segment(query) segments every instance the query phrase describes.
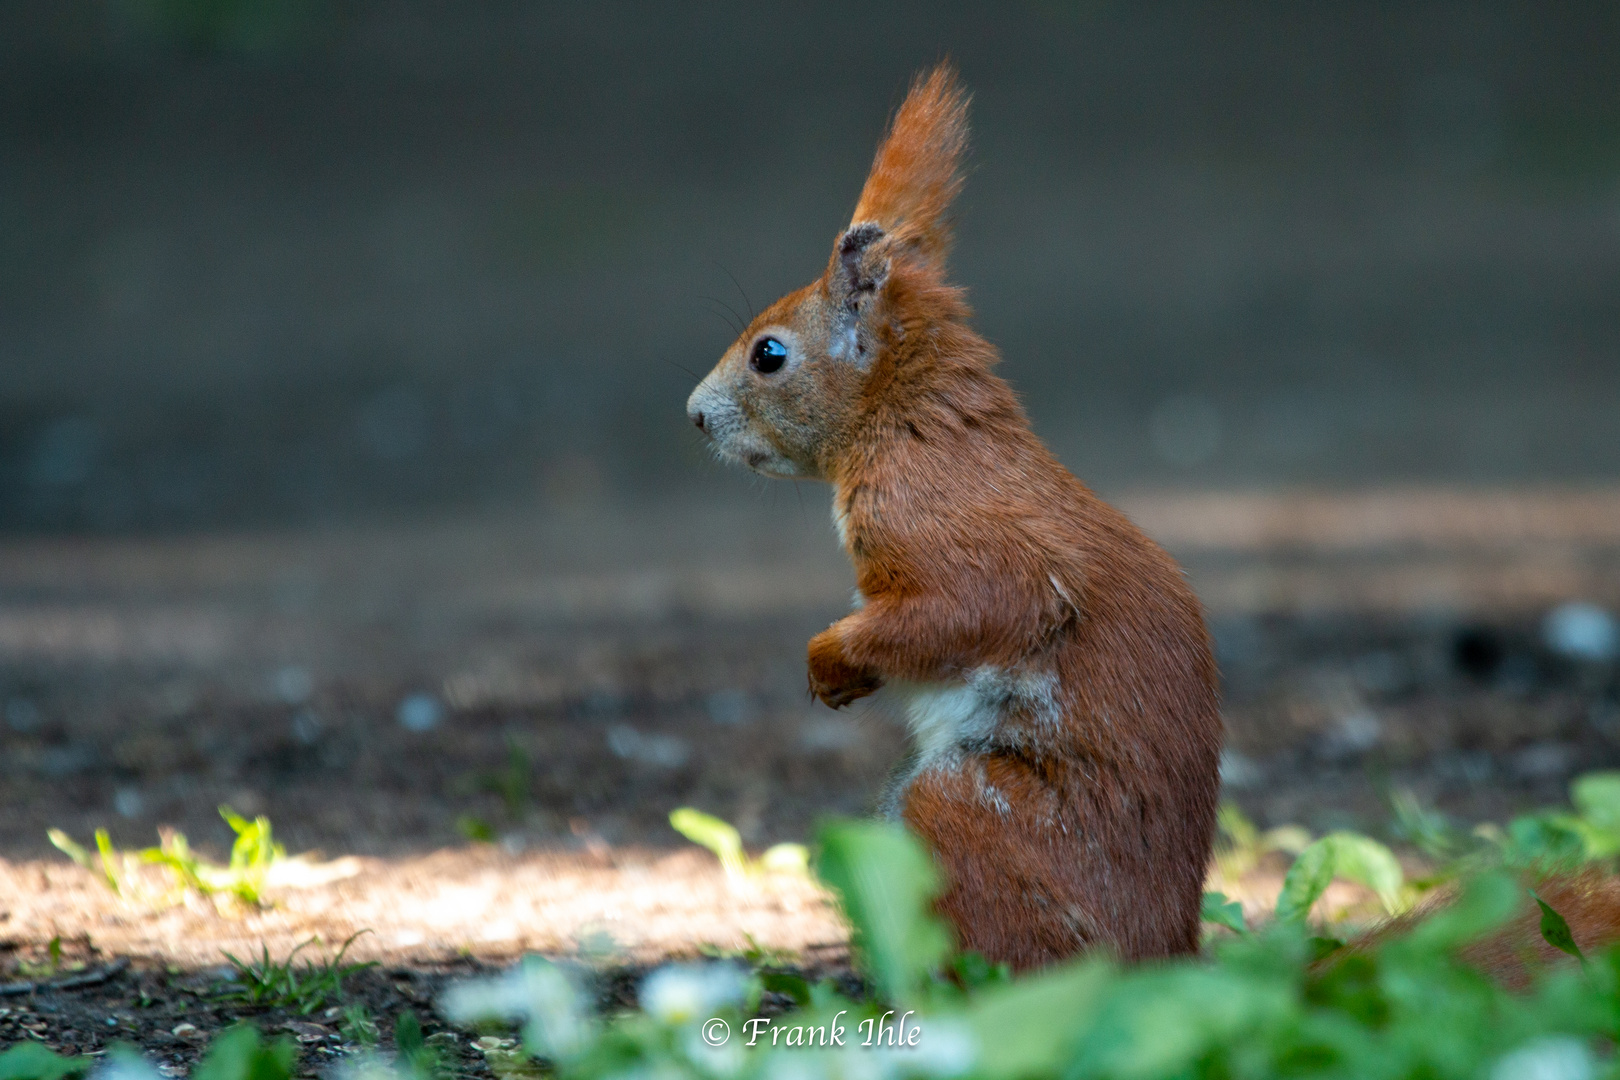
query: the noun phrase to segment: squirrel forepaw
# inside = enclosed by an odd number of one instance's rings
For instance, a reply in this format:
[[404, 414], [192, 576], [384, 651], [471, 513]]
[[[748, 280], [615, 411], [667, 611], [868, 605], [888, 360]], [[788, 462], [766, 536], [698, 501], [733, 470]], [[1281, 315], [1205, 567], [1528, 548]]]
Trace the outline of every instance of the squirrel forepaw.
[[838, 709], [875, 692], [882, 684], [880, 679], [873, 678], [869, 681], [854, 685], [834, 686], [819, 682], [812, 673], [809, 678], [809, 691], [811, 696], [818, 699], [831, 708]]
[[810, 694], [832, 708], [837, 709], [873, 693], [883, 685], [882, 677], [875, 672], [849, 664], [843, 658], [836, 639], [824, 634], [811, 641], [809, 650], [808, 685]]

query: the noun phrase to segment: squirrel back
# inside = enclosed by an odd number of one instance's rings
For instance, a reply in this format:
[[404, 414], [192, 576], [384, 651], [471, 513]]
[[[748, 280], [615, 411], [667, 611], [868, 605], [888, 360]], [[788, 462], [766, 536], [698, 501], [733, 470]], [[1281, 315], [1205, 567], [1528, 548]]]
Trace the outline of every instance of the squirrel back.
[[1202, 886], [1213, 834], [1221, 735], [1214, 666], [1199, 604], [1170, 557], [1063, 468], [1034, 434], [1013, 390], [994, 373], [997, 351], [973, 330], [964, 292], [946, 280], [949, 204], [959, 188], [968, 99], [944, 64], [914, 83], [878, 153], [850, 225], [838, 236], [822, 277], [764, 310], [691, 395], [687, 411], [721, 456], [772, 476], [817, 478], [834, 484], [834, 522], [855, 568], [859, 607], [809, 642], [810, 690], [829, 706], [840, 708], [885, 686], [906, 712], [916, 748], [895, 777], [886, 805], [930, 845], [948, 874], [941, 904], [964, 947], [1024, 969], [1100, 945], [1131, 959], [1197, 950]]

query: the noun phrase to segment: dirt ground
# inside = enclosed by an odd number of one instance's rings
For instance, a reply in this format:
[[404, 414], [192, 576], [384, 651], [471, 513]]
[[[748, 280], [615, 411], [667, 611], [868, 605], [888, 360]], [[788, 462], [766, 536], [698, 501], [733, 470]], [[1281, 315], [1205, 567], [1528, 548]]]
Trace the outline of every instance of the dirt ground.
[[[85, 1051], [134, 1040], [179, 1076], [212, 1030], [251, 1010], [231, 1001], [226, 954], [283, 956], [303, 940], [321, 957], [358, 932], [348, 957], [379, 964], [351, 977], [348, 996], [302, 1017], [269, 1010], [260, 1019], [299, 1038], [310, 1070], [364, 1033], [343, 1007], [363, 1003], [387, 1046], [393, 1019], [409, 1008], [438, 1034], [430, 1003], [443, 980], [539, 951], [597, 971], [604, 1002], [632, 1001], [635, 973], [662, 959], [759, 946], [811, 972], [848, 972], [844, 932], [822, 894], [792, 875], [734, 884], [667, 825], [670, 809], [691, 805], [734, 822], [751, 848], [809, 838], [819, 817], [865, 813], [905, 740], [880, 700], [835, 714], [803, 693], [803, 642], [840, 612], [850, 584], [819, 505], [803, 512], [789, 504], [689, 515], [652, 508], [285, 535], [0, 542], [0, 1046], [24, 1037]], [[1620, 492], [1391, 492], [1349, 496], [1161, 495], [1122, 500], [1185, 564], [1208, 609], [1225, 680], [1227, 793], [1260, 823], [1361, 828], [1387, 837], [1389, 791], [1403, 788], [1460, 820], [1499, 820], [1520, 809], [1560, 801], [1573, 774], [1620, 764], [1620, 688], [1613, 665], [1574, 662], [1547, 648], [1540, 623], [1551, 606], [1573, 598], [1620, 605]], [[156, 844], [160, 829], [178, 829], [211, 858], [222, 859], [232, 836], [215, 809], [268, 815], [281, 843], [324, 862], [321, 879], [274, 891], [264, 910], [116, 895], [49, 845], [45, 830], [59, 827], [84, 844], [102, 826], [123, 849]], [[442, 1032], [441, 1045], [476, 1073], [488, 1064], [468, 1037]], [[1245, 898], [1258, 911], [1276, 880], [1271, 867]]]

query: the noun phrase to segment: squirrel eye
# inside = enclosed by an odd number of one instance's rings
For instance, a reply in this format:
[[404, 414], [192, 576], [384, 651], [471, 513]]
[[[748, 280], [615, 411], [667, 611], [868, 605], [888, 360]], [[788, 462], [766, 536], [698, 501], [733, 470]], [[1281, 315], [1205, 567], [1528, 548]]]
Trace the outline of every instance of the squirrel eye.
[[750, 367], [757, 372], [764, 374], [774, 373], [782, 367], [788, 356], [788, 349], [782, 342], [772, 337], [763, 337], [753, 347], [750, 357]]

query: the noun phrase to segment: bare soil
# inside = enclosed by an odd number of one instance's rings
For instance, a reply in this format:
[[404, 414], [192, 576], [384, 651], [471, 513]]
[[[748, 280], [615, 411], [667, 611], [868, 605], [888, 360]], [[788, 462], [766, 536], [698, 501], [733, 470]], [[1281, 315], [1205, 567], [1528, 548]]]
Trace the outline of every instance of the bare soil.
[[[335, 1007], [365, 1004], [387, 1045], [394, 1018], [408, 1008], [439, 1033], [430, 1003], [446, 979], [505, 964], [528, 950], [576, 961], [595, 974], [606, 1007], [632, 1003], [637, 974], [663, 959], [761, 947], [812, 973], [849, 973], [845, 933], [825, 896], [792, 875], [735, 883], [667, 826], [668, 811], [688, 804], [735, 822], [751, 848], [809, 838], [819, 817], [866, 813], [905, 740], [880, 699], [837, 714], [811, 703], [803, 691], [803, 642], [840, 612], [849, 582], [824, 525], [794, 511], [692, 517], [641, 509], [541, 521], [501, 519], [315, 534], [0, 543], [0, 1046], [25, 1037], [84, 1052], [133, 1041], [178, 1075], [213, 1030], [243, 1015], [293, 1034], [311, 1071], [358, 1037]], [[1261, 823], [1360, 828], [1386, 836], [1388, 792], [1401, 787], [1462, 820], [1493, 820], [1562, 798], [1573, 774], [1620, 764], [1620, 688], [1613, 665], [1580, 664], [1549, 651], [1539, 629], [1548, 607], [1569, 598], [1620, 601], [1620, 496], [1601, 491], [1545, 494], [1410, 492], [1349, 497], [1211, 496], [1127, 499], [1127, 507], [1182, 558], [1207, 605], [1225, 680], [1228, 794]], [[171, 828], [218, 861], [231, 842], [217, 806], [268, 816], [288, 850], [328, 860], [329, 880], [274, 891], [265, 909], [144, 895], [119, 897], [48, 845], [46, 829], [61, 827], [84, 844], [102, 826], [120, 848], [146, 847]], [[360, 931], [349, 957], [378, 964], [351, 977], [344, 999], [304, 1017], [230, 1003], [225, 953], [283, 956], [302, 941], [318, 956]], [[1276, 866], [1241, 890], [1256, 913], [1276, 891]], [[474, 1073], [488, 1066], [464, 1035], [439, 1040]], [[106, 973], [100, 982], [54, 990], [44, 983]]]

